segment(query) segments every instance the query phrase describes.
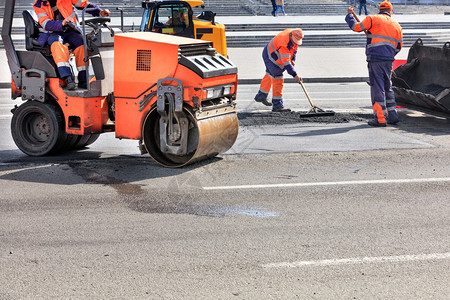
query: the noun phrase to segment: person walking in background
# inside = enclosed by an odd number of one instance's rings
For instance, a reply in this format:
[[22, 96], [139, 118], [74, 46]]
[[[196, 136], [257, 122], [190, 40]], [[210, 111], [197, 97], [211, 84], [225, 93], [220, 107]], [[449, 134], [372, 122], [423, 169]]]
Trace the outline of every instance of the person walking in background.
[[277, 5], [275, 12], [275, 16], [278, 16], [278, 12], [280, 8], [281, 10], [281, 11], [285, 17], [286, 15], [284, 8], [284, 1], [282, 0], [277, 0], [275, 1], [276, 3], [276, 7]]
[[354, 11], [353, 7], [348, 7], [348, 13], [345, 19], [351, 30], [358, 32], [365, 31], [367, 35], [366, 54], [368, 64], [369, 78], [371, 89], [371, 96], [374, 118], [367, 123], [372, 126], [386, 126], [386, 122], [390, 124], [395, 124], [399, 122], [391, 79], [393, 64], [396, 55], [401, 49], [403, 45], [403, 37], [402, 28], [399, 23], [391, 18], [393, 11], [393, 5], [388, 1], [383, 1], [379, 7], [379, 14], [365, 17], [363, 21], [358, 23], [353, 15]]
[[359, 0], [359, 15], [361, 15], [362, 9], [364, 7], [365, 14], [367, 17], [368, 13], [366, 5], [366, 0]]
[[[266, 73], [261, 82], [259, 91], [255, 97], [255, 101], [260, 102], [267, 106], [273, 106], [272, 111], [277, 112], [291, 111], [285, 108], [284, 109], [282, 93], [284, 83], [283, 74], [285, 70], [293, 77], [298, 84], [303, 80], [297, 73], [294, 68], [298, 46], [302, 44], [302, 40], [304, 36], [303, 31], [298, 28], [294, 29], [286, 29], [274, 37], [265, 47], [262, 54], [263, 60], [266, 67]], [[272, 103], [267, 101], [268, 94], [270, 91], [273, 87], [272, 96]]]
[[271, 0], [272, 5], [273, 9], [272, 11], [272, 15], [275, 16], [276, 8], [277, 10], [276, 0]]

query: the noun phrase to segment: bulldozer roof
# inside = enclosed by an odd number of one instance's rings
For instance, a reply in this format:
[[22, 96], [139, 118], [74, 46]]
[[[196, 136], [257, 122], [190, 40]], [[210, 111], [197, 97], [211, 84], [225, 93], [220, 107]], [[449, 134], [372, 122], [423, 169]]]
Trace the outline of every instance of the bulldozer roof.
[[[181, 2], [185, 2], [187, 3], [193, 8], [204, 4], [204, 1], [200, 0], [178, 0]], [[146, 0], [142, 2], [164, 2], [164, 0], [162, 1], [152, 1]], [[174, 1], [172, 0], [166, 0], [169, 1]]]

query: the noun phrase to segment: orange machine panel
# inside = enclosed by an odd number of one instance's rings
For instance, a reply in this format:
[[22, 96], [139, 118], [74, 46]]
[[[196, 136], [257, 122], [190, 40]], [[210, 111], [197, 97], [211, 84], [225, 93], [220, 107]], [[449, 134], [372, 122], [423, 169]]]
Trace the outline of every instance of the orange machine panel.
[[152, 104], [156, 101], [156, 97], [151, 95], [156, 89], [155, 83], [160, 79], [170, 77], [181, 79], [184, 85], [201, 87], [202, 79], [192, 71], [188, 70], [181, 77], [176, 75], [178, 69], [186, 68], [178, 64], [179, 45], [205, 44], [205, 42], [182, 37], [165, 35], [148, 32], [135, 32], [131, 33], [119, 34], [115, 36], [114, 61], [115, 66], [114, 75], [115, 118], [116, 138], [141, 139], [142, 123]]
[[206, 43], [203, 41], [198, 41], [182, 37], [165, 35], [149, 32], [134, 32], [130, 33], [119, 34], [115, 36], [114, 61], [114, 91], [115, 97], [130, 98], [136, 98], [147, 90], [153, 84], [159, 79], [167, 77], [174, 77], [178, 63], [178, 51], [179, 45], [186, 44]]
[[59, 104], [63, 112], [66, 126], [66, 132], [70, 134], [75, 134], [80, 135], [94, 133], [101, 133], [103, 130], [103, 125], [107, 123], [108, 119], [108, 107], [106, 97], [94, 97], [90, 98], [74, 97], [70, 97], [66, 95], [60, 85], [60, 82], [58, 78], [49, 78], [49, 85], [51, 90], [56, 97]]

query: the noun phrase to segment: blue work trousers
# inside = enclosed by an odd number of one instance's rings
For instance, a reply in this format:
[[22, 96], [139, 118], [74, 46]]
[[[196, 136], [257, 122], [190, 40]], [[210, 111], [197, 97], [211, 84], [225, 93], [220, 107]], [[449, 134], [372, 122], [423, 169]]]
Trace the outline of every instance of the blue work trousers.
[[[71, 49], [74, 50], [83, 45], [83, 40], [81, 34], [75, 31], [70, 31], [66, 32], [56, 32], [49, 34], [47, 34], [47, 38], [46, 43], [51, 46], [54, 42], [59, 42], [64, 45], [64, 44], [68, 43]], [[71, 68], [68, 66], [58, 66], [58, 71], [62, 79], [68, 76], [73, 76]], [[83, 57], [77, 59], [77, 61], [82, 60], [85, 54], [83, 53], [77, 55], [83, 55]], [[85, 76], [85, 71], [82, 76], [86, 77]]]
[[[269, 44], [267, 44], [264, 49], [262, 55], [263, 60], [266, 68], [266, 74], [272, 78], [273, 86], [273, 94], [272, 101], [274, 109], [282, 108], [284, 107], [282, 95], [283, 83], [283, 74], [286, 68], [281, 68], [272, 62], [269, 57], [268, 50]], [[265, 90], [268, 92], [270, 89]]]
[[384, 115], [388, 120], [388, 122], [398, 122], [398, 117], [396, 109], [396, 104], [392, 87], [391, 78], [393, 63], [392, 61], [368, 61], [368, 67], [371, 90], [371, 95], [372, 105], [374, 109], [374, 115], [379, 123], [386, 123], [385, 118], [377, 114], [376, 108], [381, 108]]

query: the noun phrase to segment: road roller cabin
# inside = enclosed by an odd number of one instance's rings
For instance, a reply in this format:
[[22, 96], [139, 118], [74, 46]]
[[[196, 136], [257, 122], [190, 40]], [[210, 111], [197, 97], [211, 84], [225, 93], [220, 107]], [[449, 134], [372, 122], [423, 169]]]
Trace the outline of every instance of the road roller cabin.
[[91, 67], [87, 89], [66, 90], [64, 81], [59, 78], [56, 66], [48, 49], [35, 46], [33, 31], [34, 21], [30, 22], [29, 13], [24, 12], [27, 50], [15, 50], [11, 37], [11, 31], [15, 0], [6, 3], [2, 35], [12, 76], [12, 99], [21, 97], [24, 102], [12, 110], [11, 130], [14, 141], [20, 150], [30, 156], [42, 156], [82, 148], [94, 142], [101, 133], [115, 131], [117, 139], [137, 139], [142, 154], [147, 153], [157, 162], [168, 167], [178, 167], [225, 152], [233, 145], [237, 137], [238, 125], [235, 103], [237, 83], [237, 68], [231, 61], [216, 52], [208, 42], [182, 37], [146, 32], [123, 33], [118, 29], [108, 27], [109, 18], [86, 19], [81, 30]]

